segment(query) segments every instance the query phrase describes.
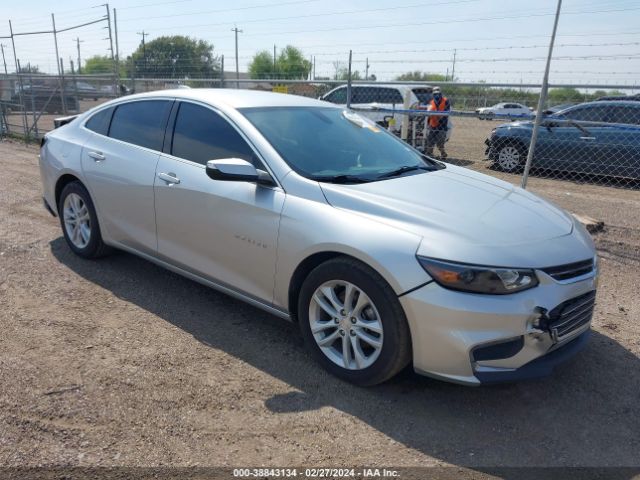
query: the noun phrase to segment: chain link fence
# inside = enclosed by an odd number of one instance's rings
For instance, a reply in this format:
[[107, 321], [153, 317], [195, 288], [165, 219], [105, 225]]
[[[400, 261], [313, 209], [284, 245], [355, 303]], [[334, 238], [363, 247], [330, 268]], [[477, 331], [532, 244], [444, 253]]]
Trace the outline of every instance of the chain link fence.
[[[109, 99], [128, 94], [176, 88], [207, 88], [236, 87], [306, 96], [345, 106], [374, 121], [425, 154], [444, 161], [484, 172], [517, 175], [522, 174], [530, 145], [536, 104], [540, 89], [539, 85], [477, 84], [398, 82], [387, 83], [330, 81], [310, 81], [235, 79], [115, 79], [111, 76], [66, 75], [62, 78], [51, 75], [20, 74], [0, 77], [2, 132], [36, 139], [54, 128], [53, 120], [58, 116], [83, 112]], [[599, 97], [583, 86], [579, 96], [559, 104], [547, 99], [532, 161], [530, 175], [614, 186], [635, 188], [640, 182], [640, 95], [631, 94], [613, 97]], [[441, 90], [440, 100], [434, 100], [434, 86]], [[612, 85], [609, 89], [621, 90], [623, 86]]]

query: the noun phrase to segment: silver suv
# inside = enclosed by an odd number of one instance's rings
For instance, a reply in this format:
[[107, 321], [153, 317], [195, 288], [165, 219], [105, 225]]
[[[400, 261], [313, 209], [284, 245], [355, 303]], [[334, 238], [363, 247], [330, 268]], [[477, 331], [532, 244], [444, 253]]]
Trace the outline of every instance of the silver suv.
[[596, 253], [590, 235], [571, 216], [535, 195], [492, 177], [427, 158], [369, 120], [353, 112], [323, 102], [296, 96], [253, 91], [197, 89], [166, 91], [131, 96], [103, 104], [46, 135], [39, 155], [45, 205], [59, 220], [69, 248], [83, 258], [101, 257], [114, 248], [125, 250], [298, 324], [311, 352], [326, 369], [344, 379], [364, 386], [383, 382], [408, 365], [426, 375], [472, 385], [544, 374], [584, 345], [589, 331], [597, 281]]

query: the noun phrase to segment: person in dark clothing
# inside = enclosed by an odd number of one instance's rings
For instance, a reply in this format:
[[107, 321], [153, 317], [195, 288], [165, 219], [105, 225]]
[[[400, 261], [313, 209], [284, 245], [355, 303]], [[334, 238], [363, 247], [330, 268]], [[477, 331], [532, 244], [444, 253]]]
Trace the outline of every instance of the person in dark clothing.
[[[427, 121], [428, 123], [428, 135], [426, 141], [426, 155], [433, 156], [434, 147], [437, 146], [440, 151], [440, 158], [444, 160], [447, 156], [445, 149], [445, 145], [448, 126], [448, 116], [429, 116]], [[434, 87], [433, 92], [433, 98], [429, 104], [428, 111], [450, 111], [451, 109], [449, 100], [443, 96], [439, 87]]]

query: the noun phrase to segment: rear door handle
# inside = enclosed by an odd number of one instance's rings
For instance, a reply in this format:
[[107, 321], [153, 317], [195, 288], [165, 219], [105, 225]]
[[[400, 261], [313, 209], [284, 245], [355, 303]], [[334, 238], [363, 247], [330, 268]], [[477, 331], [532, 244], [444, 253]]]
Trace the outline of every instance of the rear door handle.
[[94, 151], [89, 151], [87, 155], [93, 159], [97, 162], [100, 161], [104, 161], [106, 157], [100, 152]]
[[170, 172], [168, 173], [161, 172], [157, 174], [158, 178], [159, 178], [169, 184], [178, 184], [180, 183], [180, 179], [176, 177], [175, 173]]

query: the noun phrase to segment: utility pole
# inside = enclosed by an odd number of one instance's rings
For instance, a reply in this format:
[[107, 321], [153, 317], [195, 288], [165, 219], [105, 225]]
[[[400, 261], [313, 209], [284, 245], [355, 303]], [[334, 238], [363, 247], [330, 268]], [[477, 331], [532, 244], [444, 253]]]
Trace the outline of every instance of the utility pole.
[[313, 57], [313, 80], [317, 79], [316, 78], [316, 63], [315, 54]]
[[113, 89], [114, 96], [118, 96], [118, 73], [114, 53], [113, 41], [111, 23], [111, 15], [109, 5], [108, 3], [104, 4], [106, 8], [106, 15], [108, 26], [108, 30], [111, 56], [113, 72]]
[[80, 43], [82, 43], [85, 41], [80, 40], [78, 36], [75, 41], [76, 41], [77, 47], [77, 70], [78, 74], [81, 74], [81, 58], [80, 47]]
[[276, 46], [274, 43], [273, 50], [273, 74], [272, 78], [276, 78]]
[[146, 34], [144, 30], [141, 32], [137, 32], [137, 34], [142, 36], [143, 59], [145, 69], [145, 73], [146, 75], [147, 66], [146, 47], [145, 41], [145, 37], [149, 35], [147, 32]]
[[115, 42], [116, 48], [115, 52], [116, 70], [119, 78], [120, 71], [119, 68], [119, 48], [118, 39], [117, 18], [117, 13], [115, 8], [113, 8], [113, 20], [114, 26]]
[[365, 81], [369, 80], [368, 79], [368, 74], [370, 65], [368, 61], [368, 58], [366, 58], [365, 75]]
[[455, 49], [454, 48], [453, 61], [451, 76], [451, 80], [452, 82], [455, 81], [455, 67], [457, 50]]
[[239, 89], [239, 69], [238, 48], [238, 33], [244, 32], [236, 27], [230, 30], [235, 32], [235, 52], [236, 74], [236, 88]]
[[6, 76], [8, 74], [7, 67], [4, 50], [4, 44], [0, 44], [0, 48], [2, 52], [2, 56], [4, 67], [4, 71]]

